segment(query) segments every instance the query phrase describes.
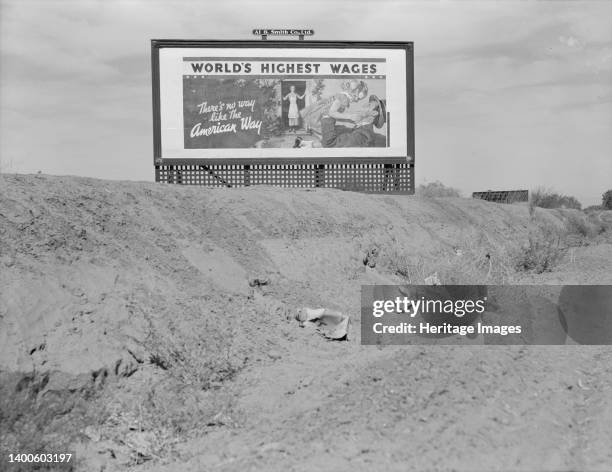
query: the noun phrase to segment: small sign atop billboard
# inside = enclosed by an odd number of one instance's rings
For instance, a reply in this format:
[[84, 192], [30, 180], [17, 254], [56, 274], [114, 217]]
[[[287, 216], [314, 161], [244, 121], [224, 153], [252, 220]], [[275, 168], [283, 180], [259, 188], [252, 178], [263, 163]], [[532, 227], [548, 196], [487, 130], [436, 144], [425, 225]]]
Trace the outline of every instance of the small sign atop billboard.
[[262, 28], [264, 29], [253, 29], [253, 34], [257, 36], [314, 36], [314, 30], [310, 29], [268, 29]]

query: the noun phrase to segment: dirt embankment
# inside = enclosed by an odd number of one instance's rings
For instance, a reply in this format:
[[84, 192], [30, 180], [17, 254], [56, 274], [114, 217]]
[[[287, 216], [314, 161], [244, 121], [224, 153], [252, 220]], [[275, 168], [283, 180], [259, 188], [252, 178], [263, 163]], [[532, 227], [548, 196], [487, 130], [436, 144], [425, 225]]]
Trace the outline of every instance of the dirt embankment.
[[[359, 346], [358, 335], [361, 284], [406, 282], [419, 283], [434, 273], [445, 283], [506, 283], [511, 282], [610, 283], [611, 246], [604, 244], [563, 251], [553, 272], [541, 274], [516, 272], [517, 262], [535, 231], [527, 206], [493, 204], [476, 200], [363, 195], [338, 191], [259, 188], [208, 189], [63, 177], [0, 175], [0, 377], [2, 392], [3, 448], [16, 447], [31, 437], [32, 445], [58, 445], [65, 438], [78, 450], [83, 470], [155, 469], [222, 470], [353, 469], [410, 462], [418, 467], [465, 470], [500, 468], [523, 470], [605, 469], [612, 461], [603, 441], [610, 441], [610, 401], [610, 351], [602, 348], [491, 348], [411, 347], [378, 349]], [[297, 307], [330, 307], [352, 315], [354, 322], [349, 342], [333, 344], [299, 327], [291, 319]], [[538, 218], [549, 228], [563, 228], [563, 214], [538, 210]]]

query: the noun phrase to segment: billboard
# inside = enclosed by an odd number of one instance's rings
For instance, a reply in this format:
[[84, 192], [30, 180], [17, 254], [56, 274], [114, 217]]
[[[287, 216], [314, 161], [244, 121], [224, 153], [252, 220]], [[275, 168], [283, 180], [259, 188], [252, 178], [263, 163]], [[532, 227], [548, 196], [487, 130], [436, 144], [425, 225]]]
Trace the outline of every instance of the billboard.
[[403, 162], [414, 157], [413, 64], [411, 43], [348, 43], [309, 41], [175, 41], [153, 40], [152, 45], [154, 123], [154, 155], [156, 163], [204, 163], [293, 162], [302, 161], [327, 163], [353, 161]]

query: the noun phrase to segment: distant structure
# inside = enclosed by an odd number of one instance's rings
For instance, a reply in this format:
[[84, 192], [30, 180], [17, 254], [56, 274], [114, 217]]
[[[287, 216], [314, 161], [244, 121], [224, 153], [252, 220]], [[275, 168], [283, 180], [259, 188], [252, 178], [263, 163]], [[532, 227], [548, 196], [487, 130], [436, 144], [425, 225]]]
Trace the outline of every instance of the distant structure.
[[495, 202], [498, 203], [506, 203], [527, 202], [529, 198], [528, 190], [499, 191], [488, 190], [483, 192], [472, 192], [472, 198]]

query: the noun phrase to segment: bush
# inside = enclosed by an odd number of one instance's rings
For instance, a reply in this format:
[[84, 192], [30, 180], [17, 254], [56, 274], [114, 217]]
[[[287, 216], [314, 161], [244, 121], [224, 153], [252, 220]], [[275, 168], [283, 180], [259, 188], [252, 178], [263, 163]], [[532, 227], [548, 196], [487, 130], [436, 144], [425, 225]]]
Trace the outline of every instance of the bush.
[[[181, 313], [180, 318], [161, 315], [147, 317], [149, 326], [144, 344], [145, 350], [149, 354], [148, 363], [144, 363], [134, 375], [122, 382], [122, 388], [106, 392], [99, 402], [104, 408], [106, 419], [100, 421], [99, 429], [102, 436], [112, 441], [130, 465], [136, 465], [146, 460], [170, 457], [177, 443], [221, 425], [236, 427], [241, 421], [241, 414], [237, 407], [237, 395], [230, 381], [245, 365], [247, 344], [236, 340], [240, 331], [231, 317], [224, 313], [208, 309], [204, 304], [208, 301], [204, 298], [176, 304]], [[125, 431], [138, 434], [133, 445], [125, 438]]]
[[448, 247], [431, 253], [411, 252], [401, 246], [395, 241], [381, 242], [378, 261], [382, 267], [393, 274], [399, 276], [410, 284], [425, 284], [427, 278], [435, 274], [442, 284], [456, 285], [497, 284], [512, 283], [514, 276], [514, 270], [510, 254], [503, 245], [497, 246], [483, 235], [472, 237], [463, 237], [457, 240], [455, 247]]
[[124, 452], [132, 458], [132, 465], [142, 462], [143, 458], [139, 456], [138, 451], [128, 445], [125, 436], [125, 431], [131, 430], [146, 433], [145, 444], [152, 456], [158, 458], [171, 456], [175, 445], [179, 442], [206, 433], [208, 429], [220, 426], [237, 427], [243, 422], [243, 415], [237, 404], [237, 392], [233, 388], [221, 390], [203, 390], [197, 386], [181, 384], [171, 377], [158, 376], [149, 378], [138, 389], [130, 390], [129, 395], [113, 395], [112, 399], [105, 401], [106, 418], [100, 422], [99, 429], [101, 435], [112, 440], [117, 445], [124, 444]]
[[608, 210], [612, 210], [612, 189], [611, 189], [607, 191], [602, 195], [602, 209]]
[[427, 184], [420, 184], [415, 193], [419, 196], [427, 198], [452, 197], [461, 197], [461, 192], [457, 189], [450, 187], [446, 186], [437, 180], [436, 182], [431, 182]]
[[198, 320], [193, 320], [192, 324], [179, 324], [169, 320], [166, 326], [158, 326], [149, 332], [145, 344], [150, 355], [150, 362], [167, 371], [182, 384], [195, 386], [203, 390], [207, 390], [213, 385], [233, 378], [244, 366], [245, 358], [240, 355], [235, 345], [235, 328], [221, 316], [211, 320], [207, 317], [203, 317]]
[[572, 213], [566, 214], [566, 220], [565, 224], [569, 234], [575, 234], [580, 236], [584, 238], [590, 238], [595, 236], [598, 232], [594, 225], [588, 221], [584, 214]]
[[563, 232], [553, 225], [549, 224], [540, 223], [537, 228], [531, 230], [529, 235], [527, 244], [518, 250], [515, 256], [515, 269], [518, 271], [532, 271], [538, 274], [545, 272], [550, 272], [560, 261], [564, 255], [567, 248], [563, 246], [562, 242], [564, 238]]
[[539, 188], [532, 191], [531, 194], [530, 205], [531, 205], [543, 208], [567, 208], [581, 210], [581, 204], [575, 197], [559, 194], [549, 189]]
[[565, 216], [565, 225], [569, 234], [575, 234], [583, 237], [587, 237], [591, 236], [591, 229], [588, 224], [585, 218], [581, 215], [570, 213]]

